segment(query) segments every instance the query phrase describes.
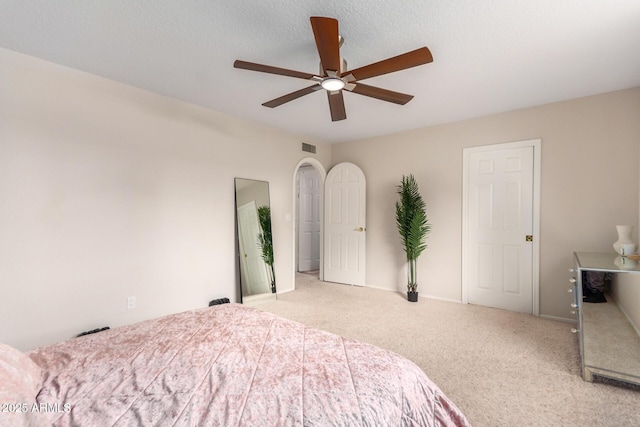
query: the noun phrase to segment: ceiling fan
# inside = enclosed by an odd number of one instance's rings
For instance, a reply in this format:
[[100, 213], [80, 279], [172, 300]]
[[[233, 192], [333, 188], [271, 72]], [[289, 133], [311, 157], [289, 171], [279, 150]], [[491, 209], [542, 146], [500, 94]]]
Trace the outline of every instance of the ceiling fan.
[[273, 108], [324, 88], [327, 93], [332, 121], [346, 120], [345, 106], [342, 91], [346, 90], [358, 94], [402, 105], [410, 101], [414, 96], [363, 84], [362, 80], [432, 62], [433, 58], [428, 48], [424, 47], [353, 70], [346, 70], [346, 62], [341, 58], [339, 50], [343, 40], [338, 31], [338, 22], [335, 18], [319, 17], [311, 17], [310, 19], [320, 59], [320, 71], [318, 75], [249, 62], [238, 60], [234, 61], [234, 67], [242, 69], [298, 78], [313, 81], [313, 85], [282, 96], [262, 104], [267, 107]]

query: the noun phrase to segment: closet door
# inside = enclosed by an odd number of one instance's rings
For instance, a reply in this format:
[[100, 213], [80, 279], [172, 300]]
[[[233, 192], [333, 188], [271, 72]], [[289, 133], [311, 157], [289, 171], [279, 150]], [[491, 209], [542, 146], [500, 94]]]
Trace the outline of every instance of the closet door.
[[538, 237], [534, 235], [534, 146], [525, 144], [499, 144], [495, 146], [468, 150], [465, 160], [465, 230], [464, 241], [467, 258], [464, 266], [468, 303], [521, 312], [534, 313], [534, 239]]

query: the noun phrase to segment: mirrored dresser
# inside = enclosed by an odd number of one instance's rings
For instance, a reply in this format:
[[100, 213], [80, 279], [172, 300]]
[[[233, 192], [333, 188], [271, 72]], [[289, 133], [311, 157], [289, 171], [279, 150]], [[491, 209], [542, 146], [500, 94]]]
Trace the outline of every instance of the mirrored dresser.
[[[640, 312], [640, 262], [632, 259], [620, 256], [616, 253], [582, 252], [575, 252], [570, 281], [573, 285], [568, 291], [574, 295], [572, 309], [577, 314], [578, 326], [573, 331], [579, 334], [582, 373], [584, 381], [593, 381], [594, 376], [605, 377], [640, 385], [640, 324], [637, 320]], [[611, 284], [606, 291], [606, 302], [592, 303], [583, 301], [583, 272], [596, 272], [613, 273]]]

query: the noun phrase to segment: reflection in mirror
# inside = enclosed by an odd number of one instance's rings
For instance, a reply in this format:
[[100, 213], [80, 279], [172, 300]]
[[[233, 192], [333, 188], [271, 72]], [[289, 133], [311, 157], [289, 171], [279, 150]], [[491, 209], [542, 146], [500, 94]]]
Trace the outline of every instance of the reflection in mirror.
[[269, 182], [236, 178], [235, 183], [237, 222], [237, 239], [239, 254], [240, 285], [243, 304], [252, 304], [275, 299], [276, 283], [274, 268], [273, 243], [271, 229], [271, 214], [269, 196]]

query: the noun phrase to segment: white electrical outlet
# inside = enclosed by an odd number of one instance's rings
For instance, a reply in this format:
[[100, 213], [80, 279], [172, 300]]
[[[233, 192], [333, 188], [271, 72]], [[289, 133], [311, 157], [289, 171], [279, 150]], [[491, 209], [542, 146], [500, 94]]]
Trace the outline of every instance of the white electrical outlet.
[[136, 308], [136, 297], [134, 296], [129, 296], [127, 299], [127, 309], [132, 309]]

